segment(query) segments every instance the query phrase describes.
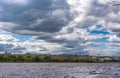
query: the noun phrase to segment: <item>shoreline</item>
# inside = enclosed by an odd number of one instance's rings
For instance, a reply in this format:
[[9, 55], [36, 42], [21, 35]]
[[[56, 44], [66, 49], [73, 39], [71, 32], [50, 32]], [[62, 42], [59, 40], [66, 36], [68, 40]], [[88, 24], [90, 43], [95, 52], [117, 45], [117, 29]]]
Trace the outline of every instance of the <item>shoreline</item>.
[[28, 63], [35, 64], [33, 63], [44, 64], [52, 64], [56, 63], [61, 64], [68, 64], [66, 63], [75, 64], [79, 63], [84, 64], [86, 63], [91, 64], [95, 64], [93, 63], [98, 64], [110, 64], [115, 63], [120, 64], [120, 62], [101, 62], [103, 63], [99, 62], [90, 62], [92, 63], [88, 62], [0, 62], [0, 64], [5, 63], [11, 63], [11, 64], [13, 63], [17, 64], [18, 63], [22, 63], [20, 64], [24, 63]]

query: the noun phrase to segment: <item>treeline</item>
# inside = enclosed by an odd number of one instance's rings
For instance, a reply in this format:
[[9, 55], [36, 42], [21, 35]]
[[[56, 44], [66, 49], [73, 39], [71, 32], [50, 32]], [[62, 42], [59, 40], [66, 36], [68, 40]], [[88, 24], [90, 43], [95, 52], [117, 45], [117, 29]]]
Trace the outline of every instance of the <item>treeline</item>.
[[0, 55], [0, 62], [81, 62], [86, 63], [84, 62], [88, 63], [92, 63], [103, 62], [113, 62], [111, 61], [102, 61], [97, 59], [93, 59], [89, 57], [85, 57], [75, 56], [71, 56], [57, 55], [7, 55], [4, 54]]

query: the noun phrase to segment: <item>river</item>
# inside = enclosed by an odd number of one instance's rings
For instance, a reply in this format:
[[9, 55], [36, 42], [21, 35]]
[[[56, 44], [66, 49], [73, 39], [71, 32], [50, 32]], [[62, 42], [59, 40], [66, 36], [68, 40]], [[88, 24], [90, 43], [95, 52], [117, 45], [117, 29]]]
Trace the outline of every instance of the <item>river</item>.
[[120, 64], [118, 63], [0, 63], [0, 78], [120, 78]]

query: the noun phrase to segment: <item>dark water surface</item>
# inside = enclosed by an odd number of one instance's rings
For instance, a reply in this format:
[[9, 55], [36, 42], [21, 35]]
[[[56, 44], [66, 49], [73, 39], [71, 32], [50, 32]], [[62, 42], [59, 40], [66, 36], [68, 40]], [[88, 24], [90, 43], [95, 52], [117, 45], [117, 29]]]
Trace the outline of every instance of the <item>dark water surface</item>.
[[120, 78], [120, 64], [118, 63], [0, 63], [0, 78]]

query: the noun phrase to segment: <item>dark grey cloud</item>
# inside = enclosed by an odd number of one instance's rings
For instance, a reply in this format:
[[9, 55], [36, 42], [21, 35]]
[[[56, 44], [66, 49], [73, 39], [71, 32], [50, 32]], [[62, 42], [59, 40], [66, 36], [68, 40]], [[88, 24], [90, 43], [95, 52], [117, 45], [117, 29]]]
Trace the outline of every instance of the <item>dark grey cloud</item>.
[[0, 52], [8, 52], [8, 53], [12, 52], [12, 48], [15, 46], [11, 44], [0, 44]]
[[[3, 30], [8, 30], [8, 31], [21, 34], [19, 31], [25, 30], [28, 31], [43, 32], [52, 33], [57, 32], [64, 26], [68, 24], [72, 17], [69, 13], [69, 6], [65, 0], [28, 0], [28, 3], [24, 5], [12, 4], [13, 5], [6, 3], [7, 2], [1, 0], [0, 2], [0, 6], [1, 6], [3, 10], [4, 11], [0, 12], [1, 16], [0, 17], [0, 22], [11, 22], [19, 25], [17, 26], [11, 27], [7, 27], [10, 29], [5, 29]], [[26, 34], [25, 31], [24, 34]]]
[[1, 53], [3, 51], [10, 51], [13, 46], [12, 44], [0, 44], [0, 49]]
[[[101, 17], [99, 18], [103, 17], [103, 18], [107, 16], [108, 14], [112, 12], [117, 14], [118, 13], [120, 9], [119, 6], [113, 6], [113, 4], [111, 4], [111, 3], [107, 1], [104, 3], [102, 3], [98, 0], [92, 0], [91, 3], [92, 4], [90, 8], [88, 10], [87, 15], [89, 16], [93, 15], [91, 16]], [[113, 20], [116, 21], [118, 20]], [[108, 21], [110, 21], [109, 19]]]
[[11, 43], [7, 43], [9, 44], [0, 44], [0, 52], [15, 53], [21, 53], [25, 50], [27, 49], [20, 46], [17, 46], [17, 47]]
[[120, 32], [117, 32], [117, 36], [120, 37]]

